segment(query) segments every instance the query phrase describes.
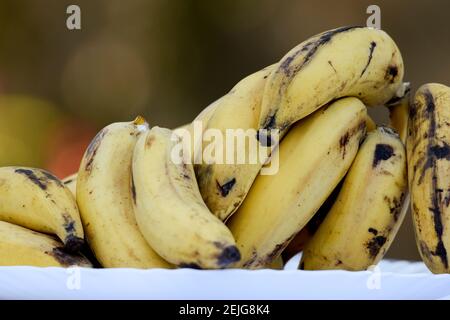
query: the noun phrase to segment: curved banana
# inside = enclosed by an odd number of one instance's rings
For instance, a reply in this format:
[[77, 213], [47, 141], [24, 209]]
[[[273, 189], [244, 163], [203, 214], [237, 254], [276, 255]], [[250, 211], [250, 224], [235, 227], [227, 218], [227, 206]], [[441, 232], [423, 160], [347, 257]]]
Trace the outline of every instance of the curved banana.
[[182, 143], [180, 138], [170, 130], [157, 127], [153, 127], [150, 131], [140, 137], [135, 148], [133, 159], [133, 178], [136, 196], [134, 201], [136, 217], [140, 230], [150, 245], [166, 260], [181, 267], [208, 268], [223, 268], [231, 265], [241, 258], [231, 233], [223, 223], [209, 211], [202, 199], [198, 189], [192, 165], [175, 159], [173, 153], [177, 146]]
[[[239, 151], [244, 153], [245, 159], [244, 163], [208, 163], [204, 161], [195, 167], [199, 188], [203, 198], [209, 209], [224, 222], [237, 209], [245, 197], [266, 159], [259, 158], [260, 149], [249, 147], [258, 145], [256, 134], [260, 111], [260, 107], [266, 79], [274, 67], [270, 66], [243, 79], [223, 98], [207, 123], [205, 130], [212, 129], [220, 130], [222, 137], [227, 137], [225, 132], [229, 129], [239, 129], [243, 136], [232, 137], [232, 142], [235, 148], [239, 147], [238, 140], [243, 140], [243, 147]], [[261, 154], [269, 156], [270, 148]], [[224, 143], [224, 156], [228, 145]], [[253, 157], [256, 161], [252, 163], [248, 160]], [[205, 141], [203, 150], [208, 147]], [[247, 129], [252, 129], [246, 134]]]
[[389, 128], [379, 127], [376, 131], [370, 132], [362, 145], [344, 181], [336, 201], [304, 249], [300, 265], [300, 269], [310, 270], [343, 269], [355, 271], [360, 270], [366, 270], [369, 266], [377, 264], [382, 258], [392, 242], [404, 218], [407, 206], [403, 206], [407, 187], [406, 152], [403, 144], [397, 134]]
[[274, 175], [261, 175], [256, 178], [254, 183], [242, 205], [228, 222], [242, 256], [239, 266], [256, 269], [263, 267], [275, 260], [294, 236], [305, 226], [346, 173], [357, 152], [359, 145], [365, 134], [367, 112], [365, 106], [356, 98], [343, 98], [321, 109], [292, 127], [273, 154], [279, 154], [279, 171]]
[[132, 181], [132, 158], [135, 145], [138, 138], [142, 133], [148, 131], [148, 126], [144, 119], [139, 117], [132, 122], [114, 123], [101, 130], [91, 143], [82, 160], [77, 181], [77, 199], [88, 242], [99, 262], [105, 267], [165, 268], [170, 265], [156, 254], [143, 237], [138, 228], [134, 213], [133, 202], [135, 198], [135, 191]]
[[[335, 202], [340, 191], [341, 190], [344, 179], [342, 179], [311, 219], [295, 236], [292, 240], [283, 251], [282, 254], [283, 261], [287, 262], [291, 258], [298, 253], [302, 252], [308, 242], [313, 236], [323, 221]], [[367, 122], [370, 126], [373, 123], [371, 119]], [[371, 131], [367, 125], [366, 129], [369, 133]]]
[[72, 252], [78, 251], [84, 245], [84, 234], [77, 205], [73, 197], [70, 192], [59, 179], [50, 173], [44, 170], [32, 168], [18, 167], [4, 167], [0, 169], [0, 220], [19, 225], [32, 230], [45, 233], [54, 234], [63, 242], [67, 251]]
[[356, 96], [369, 106], [382, 105], [390, 100], [402, 83], [404, 68], [400, 52], [393, 40], [382, 30], [364, 27], [341, 27], [316, 35], [300, 44], [285, 55], [268, 78], [263, 98], [259, 123], [260, 128], [270, 129], [274, 128], [282, 130], [288, 127], [296, 121], [310, 114], [325, 104], [336, 98], [347, 96]]
[[73, 255], [66, 252], [62, 244], [51, 237], [4, 221], [0, 221], [0, 266], [25, 266], [48, 267], [68, 267], [73, 266], [88, 267], [92, 267], [91, 263], [84, 257], [80, 255]]
[[74, 196], [75, 198], [76, 196], [76, 192], [77, 178], [78, 174], [76, 173], [71, 175], [70, 175], [63, 179], [62, 181], [65, 186], [69, 189]]
[[410, 99], [410, 83], [404, 83], [396, 94], [386, 105], [389, 109], [390, 125], [393, 128], [397, 131], [402, 142], [406, 144], [407, 135], [408, 131], [408, 123]]
[[450, 239], [450, 88], [440, 84], [427, 84], [420, 87], [414, 98], [414, 102], [411, 106], [407, 144], [409, 179], [412, 211], [418, 248], [424, 262], [433, 273], [450, 273], [449, 259]]

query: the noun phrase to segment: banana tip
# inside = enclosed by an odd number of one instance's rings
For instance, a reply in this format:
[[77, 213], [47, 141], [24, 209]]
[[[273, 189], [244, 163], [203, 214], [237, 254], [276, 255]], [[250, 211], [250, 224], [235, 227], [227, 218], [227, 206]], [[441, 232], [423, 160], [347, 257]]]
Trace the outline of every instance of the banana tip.
[[64, 246], [65, 251], [69, 253], [75, 253], [79, 251], [83, 248], [84, 244], [84, 239], [78, 237], [73, 235], [71, 235], [66, 238], [66, 240]]
[[226, 267], [240, 260], [241, 259], [241, 255], [237, 247], [235, 246], [229, 246], [224, 248], [222, 252], [218, 257], [218, 263], [220, 267]]

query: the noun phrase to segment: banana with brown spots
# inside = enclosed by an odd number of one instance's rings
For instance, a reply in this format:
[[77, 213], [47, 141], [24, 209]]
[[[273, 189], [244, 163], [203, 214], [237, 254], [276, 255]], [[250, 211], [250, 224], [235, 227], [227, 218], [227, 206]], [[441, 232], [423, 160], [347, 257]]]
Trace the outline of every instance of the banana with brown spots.
[[4, 167], [0, 169], [0, 220], [12, 223], [36, 231], [51, 234], [55, 234], [64, 244], [67, 251], [74, 252], [80, 250], [84, 243], [84, 234], [79, 212], [76, 202], [69, 189], [56, 177], [50, 173], [44, 170], [32, 168], [16, 167]]
[[276, 259], [293, 238], [308, 222], [344, 176], [355, 157], [366, 130], [367, 111], [363, 103], [356, 98], [343, 98], [321, 109], [293, 126], [283, 139], [273, 155], [279, 155], [279, 171], [273, 175], [258, 175], [242, 205], [230, 219], [228, 223], [243, 257], [238, 266], [252, 269], [263, 268]]
[[312, 270], [337, 269], [353, 270], [364, 270], [380, 261], [392, 242], [404, 218], [407, 208], [404, 204], [407, 187], [406, 152], [403, 144], [397, 134], [387, 127], [381, 127], [368, 134], [357, 155], [343, 183], [342, 187], [334, 204], [304, 249], [299, 269]]
[[83, 255], [67, 253], [62, 243], [48, 235], [36, 232], [4, 221], [0, 221], [0, 266], [24, 266], [47, 267], [69, 267], [73, 266], [86, 267], [92, 267], [92, 265]]
[[408, 159], [409, 181], [412, 211], [418, 248], [424, 262], [433, 273], [450, 273], [449, 257], [450, 243], [450, 88], [440, 84], [427, 84], [420, 87], [414, 96], [414, 102], [411, 106], [409, 124], [407, 147]]
[[132, 179], [132, 158], [134, 147], [139, 136], [148, 130], [148, 125], [143, 118], [138, 117], [132, 122], [113, 123], [100, 131], [89, 146], [82, 160], [78, 174], [77, 183], [77, 199], [88, 242], [97, 259], [103, 267], [116, 268], [120, 267], [149, 268], [166, 268], [171, 266], [159, 256], [148, 244], [140, 232], [137, 226], [133, 204], [135, 194]]
[[154, 126], [150, 131], [138, 138], [133, 157], [133, 176], [135, 195], [134, 202], [136, 217], [139, 228], [147, 241], [158, 254], [169, 262], [181, 267], [187, 267], [213, 269], [229, 267], [240, 259], [240, 254], [230, 231], [223, 222], [211, 214], [201, 197], [196, 180], [193, 165], [184, 161], [182, 153], [178, 153], [179, 157], [175, 156], [177, 148], [182, 143], [181, 138], [170, 130]]

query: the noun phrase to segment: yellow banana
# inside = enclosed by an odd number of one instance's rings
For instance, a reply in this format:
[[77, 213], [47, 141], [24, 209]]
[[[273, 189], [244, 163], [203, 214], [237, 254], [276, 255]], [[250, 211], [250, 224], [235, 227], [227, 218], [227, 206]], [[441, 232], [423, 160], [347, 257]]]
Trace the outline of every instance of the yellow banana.
[[81, 163], [77, 181], [77, 199], [88, 242], [98, 261], [105, 267], [125, 267], [148, 268], [167, 267], [170, 265], [156, 254], [143, 237], [137, 226], [133, 205], [135, 195], [132, 183], [132, 156], [137, 139], [144, 132], [148, 131], [148, 125], [142, 118], [138, 117], [132, 122], [113, 123], [101, 130], [88, 147]]
[[321, 109], [292, 127], [274, 152], [279, 154], [279, 172], [274, 175], [261, 175], [256, 178], [254, 183], [242, 205], [228, 222], [242, 256], [239, 266], [249, 268], [262, 268], [277, 258], [293, 237], [305, 226], [346, 173], [357, 152], [359, 145], [365, 134], [367, 113], [365, 106], [356, 98], [343, 98]]
[[0, 266], [25, 266], [48, 267], [68, 267], [73, 266], [88, 267], [92, 267], [91, 263], [84, 257], [80, 255], [72, 254], [67, 253], [63, 247], [62, 243], [47, 235], [36, 232], [4, 221], [0, 221]]
[[231, 265], [239, 260], [240, 256], [231, 233], [223, 223], [209, 211], [202, 199], [197, 185], [192, 164], [174, 159], [174, 151], [181, 143], [181, 139], [170, 130], [157, 127], [153, 127], [150, 131], [140, 137], [135, 148], [133, 159], [133, 178], [136, 196], [134, 201], [136, 217], [140, 230], [150, 245], [166, 260], [181, 267], [207, 268], [223, 268]]
[[65, 186], [69, 189], [74, 196], [75, 198], [76, 196], [76, 190], [77, 178], [78, 174], [76, 173], [71, 175], [70, 175], [63, 179], [62, 181]]
[[407, 207], [403, 205], [407, 188], [406, 153], [403, 144], [396, 133], [387, 127], [380, 127], [375, 131], [370, 132], [362, 145], [344, 181], [336, 201], [317, 230], [304, 247], [300, 268], [307, 270], [342, 269], [357, 271], [364, 270], [380, 261], [392, 242], [404, 218]]
[[259, 124], [260, 128], [270, 129], [274, 128], [282, 130], [298, 120], [310, 114], [331, 100], [346, 96], [354, 96], [360, 98], [367, 106], [381, 105], [389, 101], [402, 83], [404, 68], [400, 52], [393, 40], [382, 30], [364, 27], [341, 27], [316, 35], [300, 44], [285, 55], [268, 78], [262, 102]]
[[397, 131], [402, 142], [406, 145], [406, 141], [408, 129], [409, 105], [410, 103], [410, 83], [405, 83], [400, 87], [400, 91], [386, 104], [389, 110], [390, 126]]
[[4, 167], [0, 169], [0, 220], [15, 224], [40, 232], [54, 234], [63, 242], [67, 251], [72, 252], [78, 251], [84, 245], [84, 235], [79, 213], [75, 200], [69, 191], [60, 180], [45, 170], [31, 168], [17, 167]]
[[[239, 151], [244, 152], [245, 162], [236, 164], [237, 158], [231, 164], [221, 163], [208, 163], [204, 162], [195, 167], [199, 188], [203, 198], [209, 209], [224, 222], [236, 210], [243, 200], [266, 159], [261, 159], [259, 155], [260, 151], [256, 148], [250, 148], [251, 145], [258, 146], [256, 131], [258, 124], [261, 101], [266, 80], [273, 67], [268, 67], [249, 76], [242, 80], [225, 96], [221, 100], [218, 106], [208, 121], [205, 129], [218, 129], [224, 138], [228, 129], [241, 130], [242, 137], [234, 137], [232, 143], [238, 148], [238, 139], [242, 139], [243, 147]], [[224, 142], [223, 149], [224, 156], [228, 145]], [[270, 148], [262, 154], [268, 156]], [[251, 156], [255, 159], [255, 163], [250, 163]], [[253, 129], [250, 134], [246, 134], [247, 129]], [[205, 151], [207, 144], [205, 141], [204, 147]]]
[[413, 104], [411, 105], [407, 146], [410, 194], [412, 211], [417, 243], [422, 259], [430, 270], [434, 273], [450, 273], [448, 251], [450, 247], [450, 88], [440, 84], [427, 84], [420, 87], [415, 95]]

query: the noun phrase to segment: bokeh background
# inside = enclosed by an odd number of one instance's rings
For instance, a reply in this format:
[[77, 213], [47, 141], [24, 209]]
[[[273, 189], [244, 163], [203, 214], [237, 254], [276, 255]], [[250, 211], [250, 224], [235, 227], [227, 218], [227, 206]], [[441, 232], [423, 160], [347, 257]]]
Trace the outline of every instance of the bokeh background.
[[[72, 0], [0, 0], [0, 165], [24, 165], [47, 168], [62, 177], [76, 171], [84, 149], [98, 129], [111, 122], [129, 120], [142, 113], [154, 125], [173, 127], [189, 122], [207, 105], [225, 93], [243, 77], [280, 59], [288, 50], [308, 37], [322, 31], [344, 25], [365, 25], [367, 17], [366, 9], [371, 3], [381, 6], [381, 27], [393, 37], [402, 51], [406, 67], [406, 79], [412, 82], [413, 89], [426, 82], [450, 83], [450, 25], [448, 21], [450, 0], [410, 1], [332, 1], [250, 0], [246, 1], [130, 0]], [[388, 255], [395, 258], [418, 259], [409, 215]], [[66, 27], [66, 7], [74, 3], [81, 7], [82, 31], [69, 31]], [[379, 108], [370, 111], [379, 123], [387, 122], [387, 112]]]

